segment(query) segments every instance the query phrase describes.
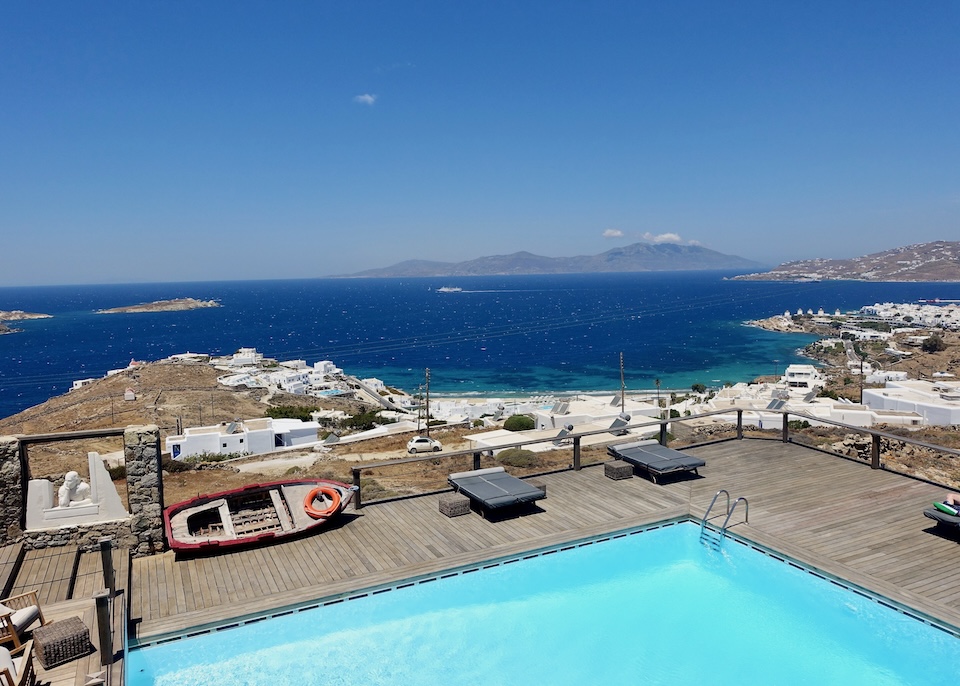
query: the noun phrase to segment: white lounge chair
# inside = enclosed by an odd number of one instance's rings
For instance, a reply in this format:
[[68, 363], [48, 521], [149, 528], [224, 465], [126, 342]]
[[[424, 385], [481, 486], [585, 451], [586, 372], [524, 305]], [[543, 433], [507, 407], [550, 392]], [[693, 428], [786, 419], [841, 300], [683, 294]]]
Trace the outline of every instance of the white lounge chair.
[[47, 623], [43, 616], [35, 590], [9, 597], [0, 601], [0, 644], [13, 642], [12, 654], [19, 654], [23, 649], [24, 645], [20, 636], [38, 620], [42, 626]]
[[35, 672], [33, 664], [33, 641], [30, 640], [23, 644], [22, 654], [18, 657], [14, 657], [8, 649], [0, 647], [0, 686], [32, 686], [35, 682]]

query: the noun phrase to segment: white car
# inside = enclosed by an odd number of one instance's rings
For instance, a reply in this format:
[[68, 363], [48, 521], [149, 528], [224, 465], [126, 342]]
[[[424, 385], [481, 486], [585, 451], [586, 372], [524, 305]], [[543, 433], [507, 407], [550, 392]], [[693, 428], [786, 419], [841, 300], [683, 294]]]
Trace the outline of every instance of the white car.
[[418, 436], [408, 440], [407, 447], [408, 454], [415, 454], [421, 452], [440, 452], [443, 448], [441, 442], [431, 438], [423, 436]]

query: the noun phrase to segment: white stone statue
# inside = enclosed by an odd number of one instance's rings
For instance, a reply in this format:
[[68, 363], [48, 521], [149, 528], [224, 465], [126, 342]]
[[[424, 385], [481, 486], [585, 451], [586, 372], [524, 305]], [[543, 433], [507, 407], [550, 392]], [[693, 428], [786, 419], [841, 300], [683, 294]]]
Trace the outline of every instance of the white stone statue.
[[92, 504], [90, 485], [80, 479], [79, 474], [75, 471], [71, 471], [66, 474], [64, 484], [58, 489], [58, 507], [63, 508]]
[[[119, 496], [103, 460], [97, 452], [88, 452], [89, 483], [82, 481], [77, 471], [71, 471], [66, 474], [62, 485], [57, 489], [49, 479], [31, 479], [28, 484], [26, 520], [27, 530], [40, 530], [64, 526], [119, 520], [130, 517]], [[55, 494], [58, 502], [54, 506]]]

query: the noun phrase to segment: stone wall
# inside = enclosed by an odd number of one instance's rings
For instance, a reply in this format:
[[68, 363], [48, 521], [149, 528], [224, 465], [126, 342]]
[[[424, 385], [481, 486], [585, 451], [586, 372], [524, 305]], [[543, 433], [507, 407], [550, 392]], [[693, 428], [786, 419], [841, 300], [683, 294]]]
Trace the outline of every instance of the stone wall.
[[0, 436], [0, 505], [0, 545], [4, 545], [18, 540], [22, 533], [21, 529], [25, 504], [25, 492], [20, 461], [19, 450], [20, 444], [16, 438], [8, 436]]
[[89, 552], [99, 550], [99, 538], [108, 536], [113, 538], [113, 546], [120, 548], [128, 548], [132, 551], [136, 549], [137, 539], [132, 535], [129, 520], [122, 520], [77, 526], [72, 526], [24, 532], [22, 541], [26, 549], [36, 549], [77, 545], [81, 552]]
[[126, 519], [52, 528], [26, 532], [22, 531], [26, 504], [26, 489], [23, 479], [24, 469], [20, 462], [20, 441], [15, 437], [0, 435], [0, 546], [22, 541], [27, 549], [77, 545], [85, 551], [98, 549], [98, 541], [101, 537], [112, 536], [117, 546], [129, 548], [134, 558], [164, 551], [164, 537], [162, 517], [162, 487], [160, 453], [160, 432], [156, 425], [130, 427], [124, 431], [124, 444], [130, 517]]
[[134, 556], [149, 555], [162, 552], [164, 548], [164, 537], [162, 515], [162, 490], [160, 437], [159, 428], [155, 425], [137, 427], [129, 427], [124, 434], [124, 451], [127, 479], [128, 499], [131, 518], [130, 529], [137, 542], [131, 549]]

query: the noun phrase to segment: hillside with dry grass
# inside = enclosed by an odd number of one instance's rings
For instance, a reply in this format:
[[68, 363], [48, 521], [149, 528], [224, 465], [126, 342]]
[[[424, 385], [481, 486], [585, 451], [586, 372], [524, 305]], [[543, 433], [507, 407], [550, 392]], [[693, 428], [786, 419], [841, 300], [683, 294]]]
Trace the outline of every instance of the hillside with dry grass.
[[[161, 440], [176, 433], [178, 417], [184, 427], [214, 424], [220, 422], [263, 417], [270, 406], [282, 405], [342, 410], [349, 413], [361, 412], [362, 406], [359, 402], [331, 398], [323, 399], [279, 393], [269, 395], [265, 389], [230, 388], [217, 384], [217, 377], [223, 373], [208, 365], [173, 362], [156, 362], [138, 366], [97, 381], [6, 418], [0, 420], [0, 435], [25, 434], [29, 435], [153, 424], [160, 426]], [[86, 453], [91, 450], [106, 454], [122, 450], [122, 440], [118, 438], [89, 439], [33, 446], [29, 453], [31, 474], [35, 477], [60, 479], [65, 471], [75, 470], [86, 476]], [[133, 390], [134, 400], [124, 400], [127, 389]]]

